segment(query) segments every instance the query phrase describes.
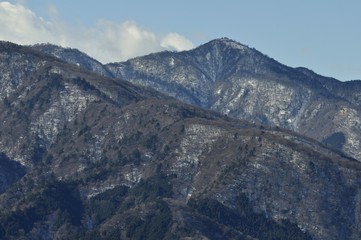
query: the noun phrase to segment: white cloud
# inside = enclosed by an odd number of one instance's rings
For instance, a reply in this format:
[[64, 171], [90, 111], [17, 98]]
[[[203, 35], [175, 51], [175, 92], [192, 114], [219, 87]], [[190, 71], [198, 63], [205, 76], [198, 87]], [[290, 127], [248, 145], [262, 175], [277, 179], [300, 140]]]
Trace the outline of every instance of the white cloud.
[[39, 35], [43, 35], [47, 39], [49, 38], [48, 34], [49, 30], [47, 29], [50, 24], [46, 22], [41, 18], [37, 17], [34, 13], [20, 5], [13, 5], [7, 2], [0, 2], [0, 38], [4, 40], [13, 41], [21, 43], [26, 44], [39, 40]]
[[170, 33], [164, 37], [161, 42], [161, 46], [165, 48], [172, 48], [178, 51], [187, 50], [188, 50], [194, 47], [193, 46], [192, 42], [177, 33]]
[[120, 61], [157, 51], [168, 50], [174, 50], [179, 51], [193, 48], [192, 42], [177, 33], [169, 33], [164, 35], [155, 33], [151, 31], [138, 26], [134, 21], [128, 21], [121, 23], [116, 23], [105, 20], [99, 20], [96, 25], [91, 27], [77, 26], [72, 26], [61, 21], [58, 17], [58, 12], [55, 6], [49, 6], [49, 12], [52, 17], [50, 21], [45, 21], [44, 19], [25, 7], [21, 4], [12, 4], [8, 2], [0, 2], [0, 39], [21, 44], [51, 43], [67, 47], [77, 48], [83, 51], [104, 63]]

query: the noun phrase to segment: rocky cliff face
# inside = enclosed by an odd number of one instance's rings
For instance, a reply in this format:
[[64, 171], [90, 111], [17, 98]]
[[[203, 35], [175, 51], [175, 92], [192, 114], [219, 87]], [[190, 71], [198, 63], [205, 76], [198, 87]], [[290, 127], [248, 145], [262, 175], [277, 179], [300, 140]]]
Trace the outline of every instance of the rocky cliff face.
[[[1, 152], [0, 177], [1, 188], [0, 238], [13, 239], [120, 239], [179, 239], [183, 238], [202, 239], [357, 239], [361, 238], [360, 219], [361, 166], [359, 162], [314, 140], [289, 131], [249, 123], [183, 103], [152, 90], [102, 76], [29, 48], [2, 42], [0, 46], [1, 77], [0, 148]], [[306, 99], [311, 98], [312, 93], [292, 94], [294, 98]], [[244, 47], [231, 44], [229, 51], [249, 51]], [[333, 143], [344, 136], [340, 133], [325, 140]], [[208, 63], [211, 71], [218, 63]], [[15, 174], [10, 177], [3, 173], [8, 171]], [[224, 60], [221, 65], [225, 67], [230, 60]]]

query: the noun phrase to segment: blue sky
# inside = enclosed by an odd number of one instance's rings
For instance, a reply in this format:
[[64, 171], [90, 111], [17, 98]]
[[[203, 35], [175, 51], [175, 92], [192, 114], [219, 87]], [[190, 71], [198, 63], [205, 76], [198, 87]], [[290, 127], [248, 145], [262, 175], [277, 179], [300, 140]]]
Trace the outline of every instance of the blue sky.
[[[0, 39], [26, 44], [42, 41], [51, 42], [65, 46], [79, 48], [103, 62], [118, 61], [155, 51], [168, 50], [185, 50], [219, 37], [228, 37], [254, 48], [283, 63], [293, 67], [304, 66], [322, 75], [334, 77], [340, 80], [361, 79], [361, 13], [361, 0], [330, 0], [326, 1], [316, 0], [297, 1], [293, 0], [207, 0], [158, 1], [134, 0], [106, 0], [102, 1], [84, 0], [24, 0], [22, 1], [9, 1], [14, 10], [8, 5], [0, 5], [0, 32]], [[11, 12], [16, 12], [17, 19], [11, 22], [8, 20]], [[10, 25], [23, 26], [24, 30], [19, 27], [16, 32]], [[17, 18], [28, 14], [20, 24]]]

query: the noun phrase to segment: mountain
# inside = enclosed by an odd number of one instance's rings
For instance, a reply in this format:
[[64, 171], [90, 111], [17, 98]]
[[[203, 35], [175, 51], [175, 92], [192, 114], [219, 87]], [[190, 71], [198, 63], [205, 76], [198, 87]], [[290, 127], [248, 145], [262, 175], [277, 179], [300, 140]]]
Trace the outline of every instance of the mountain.
[[151, 89], [134, 85], [122, 80], [105, 77], [31, 48], [0, 41], [0, 95], [1, 99], [0, 106], [0, 180], [2, 192], [0, 196], [0, 238], [7, 239], [222, 239], [355, 239], [361, 238], [360, 219], [360, 186], [361, 163], [310, 138], [283, 129], [262, 126], [233, 118], [181, 102]]
[[34, 49], [56, 57], [68, 63], [74, 64], [82, 67], [91, 71], [96, 72], [104, 76], [110, 77], [114, 76], [109, 71], [103, 64], [84, 53], [76, 49], [70, 48], [64, 48], [56, 45], [50, 44], [36, 44], [29, 47]]
[[108, 64], [106, 65], [115, 77], [127, 80], [133, 83], [154, 88], [162, 92], [186, 102], [233, 117], [246, 120], [267, 126], [277, 126], [295, 131], [329, 145], [334, 148], [341, 150], [353, 157], [360, 160], [361, 138], [361, 93], [361, 81], [341, 82], [335, 79], [324, 77], [304, 68], [292, 68], [281, 64], [256, 50], [226, 38], [214, 40], [190, 51], [178, 52], [162, 52], [132, 59], [125, 62]]
[[[344, 152], [357, 159], [361, 157], [359, 150], [361, 134], [360, 121], [361, 81], [355, 81], [341, 82], [335, 79], [321, 76], [305, 68], [292, 68], [281, 64], [256, 50], [226, 38], [214, 40], [195, 49], [179, 53], [171, 52], [162, 52], [132, 59], [125, 62], [108, 64], [102, 67], [100, 63], [95, 67], [91, 67], [88, 63], [96, 60], [75, 49], [62, 49], [71, 53], [72, 58], [60, 57], [65, 61], [79, 65], [87, 69], [107, 76], [120, 78], [139, 85], [148, 86], [188, 103], [219, 112], [237, 118], [269, 126], [278, 126], [292, 130], [313, 138]], [[37, 49], [57, 57], [62, 48], [47, 44], [40, 48], [34, 45]], [[83, 59], [75, 61], [71, 59]]]

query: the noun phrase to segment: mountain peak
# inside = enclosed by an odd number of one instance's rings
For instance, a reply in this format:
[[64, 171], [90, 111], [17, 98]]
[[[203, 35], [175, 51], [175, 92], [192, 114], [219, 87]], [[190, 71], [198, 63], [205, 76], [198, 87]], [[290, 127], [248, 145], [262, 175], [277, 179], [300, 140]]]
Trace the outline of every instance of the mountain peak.
[[236, 41], [226, 37], [221, 37], [223, 38], [218, 38], [211, 41], [205, 44], [205, 45], [209, 44], [222, 45], [220, 46], [230, 47], [236, 49], [244, 50], [248, 48], [249, 47]]

